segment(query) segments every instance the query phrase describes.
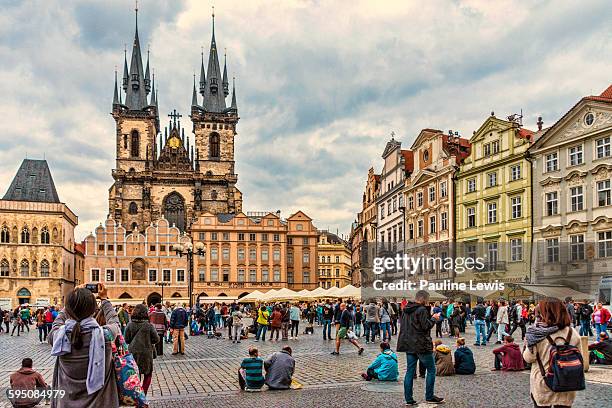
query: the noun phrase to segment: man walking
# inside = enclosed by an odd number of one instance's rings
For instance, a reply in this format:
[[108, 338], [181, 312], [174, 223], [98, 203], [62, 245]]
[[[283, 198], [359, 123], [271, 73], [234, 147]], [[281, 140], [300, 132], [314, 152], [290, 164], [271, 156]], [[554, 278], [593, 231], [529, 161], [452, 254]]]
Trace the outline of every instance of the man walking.
[[347, 337], [351, 343], [358, 349], [358, 354], [361, 355], [365, 349], [359, 345], [359, 344], [356, 340], [356, 336], [351, 331], [350, 337], [348, 332], [350, 324], [352, 320], [352, 315], [350, 310], [345, 307], [347, 306], [343, 303], [339, 303], [339, 308], [341, 312], [339, 320], [339, 328], [336, 334], [336, 339], [335, 350], [330, 354], [335, 355], [339, 355], [341, 340]]
[[427, 291], [421, 290], [416, 293], [415, 302], [410, 301], [404, 309], [401, 318], [401, 323], [397, 349], [398, 352], [405, 352], [407, 357], [407, 369], [404, 381], [404, 394], [407, 407], [417, 405], [413, 397], [413, 381], [416, 369], [417, 360], [426, 368], [426, 390], [425, 397], [427, 402], [434, 404], [444, 403], [444, 399], [434, 395], [436, 369], [434, 360], [432, 339], [430, 335], [431, 328], [440, 317], [439, 312], [430, 317], [430, 311], [424, 306], [428, 303], [429, 295]]
[[173, 356], [179, 353], [184, 356], [185, 346], [185, 335], [184, 331], [188, 324], [188, 315], [184, 307], [184, 303], [182, 306], [179, 306], [172, 312], [170, 322], [170, 327], [172, 331], [173, 345]]
[[369, 304], [366, 308], [366, 324], [365, 329], [366, 345], [370, 342], [368, 338], [369, 333], [371, 336], [371, 342], [374, 343], [376, 335], [379, 331], [380, 313], [380, 307], [376, 304], [375, 304], [373, 298]]
[[156, 352], [159, 356], [163, 355], [163, 346], [164, 342], [161, 340], [165, 334], [168, 327], [168, 322], [165, 314], [162, 310], [162, 306], [161, 303], [157, 303], [153, 311], [149, 313], [149, 319], [151, 324], [152, 324], [160, 338], [160, 341], [156, 343]]
[[485, 319], [486, 313], [486, 309], [483, 304], [483, 300], [478, 297], [477, 304], [472, 311], [472, 315], [474, 318], [474, 323], [476, 334], [476, 340], [474, 344], [476, 346], [486, 346], [486, 339], [487, 335]]

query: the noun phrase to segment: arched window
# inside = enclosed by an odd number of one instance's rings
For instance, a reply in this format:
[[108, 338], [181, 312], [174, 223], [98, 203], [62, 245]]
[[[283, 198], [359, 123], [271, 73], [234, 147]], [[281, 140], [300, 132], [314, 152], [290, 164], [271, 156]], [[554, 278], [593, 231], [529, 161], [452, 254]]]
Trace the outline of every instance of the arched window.
[[211, 133], [209, 138], [210, 152], [210, 157], [213, 158], [219, 158], [220, 156], [220, 137], [218, 133]]
[[28, 277], [29, 275], [30, 268], [29, 267], [29, 262], [25, 259], [24, 258], [21, 262], [20, 269], [20, 273], [21, 277]]
[[28, 228], [26, 227], [25, 226], [22, 230], [21, 237], [21, 243], [29, 243], [30, 241], [30, 233]]
[[0, 233], [0, 242], [3, 243], [9, 243], [10, 241], [10, 233], [8, 227], [5, 225], [4, 225]]
[[179, 193], [173, 192], [168, 195], [164, 200], [164, 218], [168, 221], [169, 225], [177, 227], [181, 231], [185, 231], [185, 202], [183, 198]]
[[131, 202], [129, 205], [128, 213], [132, 215], [138, 214], [137, 213], [138, 211], [138, 207], [136, 203], [135, 202]]
[[37, 244], [38, 242], [38, 230], [35, 226], [32, 230], [31, 235], [31, 241], [33, 244]]
[[40, 267], [40, 276], [43, 277], [49, 277], [50, 267], [50, 266], [49, 262], [45, 259], [44, 258], [41, 262]]
[[50, 244], [50, 234], [48, 229], [46, 228], [48, 227], [43, 227], [43, 229], [41, 231], [41, 244]]
[[123, 137], [123, 141], [124, 149], [127, 149], [128, 147], [128, 139], [127, 135], [124, 135]]
[[139, 135], [138, 133], [135, 129], [131, 134], [131, 144], [130, 155], [133, 157], [139, 157]]
[[10, 269], [9, 262], [7, 259], [2, 259], [2, 261], [0, 263], [0, 277], [8, 277], [10, 273]]
[[135, 222], [133, 222], [131, 226], [132, 231], [136, 231], [137, 229], [137, 223]]

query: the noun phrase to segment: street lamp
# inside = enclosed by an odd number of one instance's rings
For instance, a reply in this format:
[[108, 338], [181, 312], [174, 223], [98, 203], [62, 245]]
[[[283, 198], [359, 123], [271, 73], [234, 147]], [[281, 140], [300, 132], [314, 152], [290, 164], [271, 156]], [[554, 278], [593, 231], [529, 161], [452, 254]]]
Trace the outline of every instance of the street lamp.
[[194, 266], [193, 261], [193, 257], [194, 253], [198, 255], [204, 255], [204, 244], [201, 242], [197, 242], [194, 246], [191, 242], [187, 242], [187, 243], [183, 245], [179, 243], [174, 245], [173, 249], [178, 256], [186, 255], [188, 263], [188, 274], [189, 272], [188, 282], [189, 302], [190, 314], [193, 307], [193, 270]]
[[170, 282], [155, 282], [155, 285], [161, 287], [161, 299], [160, 303], [164, 304], [163, 303], [164, 293], [164, 287], [169, 286], [170, 286]]

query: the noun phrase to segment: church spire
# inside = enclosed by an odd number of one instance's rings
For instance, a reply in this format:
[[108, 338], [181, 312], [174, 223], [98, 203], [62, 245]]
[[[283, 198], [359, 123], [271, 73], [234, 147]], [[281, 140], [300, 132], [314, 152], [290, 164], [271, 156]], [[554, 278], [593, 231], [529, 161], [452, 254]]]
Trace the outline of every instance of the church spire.
[[194, 106], [198, 106], [197, 100], [196, 83], [196, 77], [194, 73], [193, 85], [192, 102], [192, 107]]
[[152, 79], [151, 94], [151, 101], [150, 105], [156, 106], [157, 108], [157, 97], [155, 87], [155, 73], [153, 69]]
[[227, 97], [229, 94], [229, 84], [227, 76], [227, 52], [225, 52], [224, 56], [224, 60], [223, 79], [222, 84], [224, 96]]
[[200, 93], [203, 97], [205, 93], [206, 81], [204, 63], [204, 53], [203, 48], [202, 46], [201, 59], [201, 63], [200, 78], [199, 85]]
[[127, 62], [127, 48], [128, 47], [124, 46], [124, 64], [123, 81], [122, 86], [124, 91], [127, 91], [129, 78]]
[[136, 5], [135, 12], [135, 34], [129, 72], [129, 84], [127, 88], [125, 105], [131, 110], [141, 110], [147, 106], [147, 94], [145, 76], [142, 61], [141, 51], [138, 30], [138, 9]]
[[213, 8], [212, 21], [212, 35], [209, 56], [207, 73], [208, 77], [205, 88], [203, 106], [206, 111], [220, 113], [224, 111], [226, 107], [225, 102], [225, 98], [222, 91], [220, 93], [219, 85], [221, 85], [222, 77], [215, 36], [215, 19], [214, 10]]
[[114, 77], [115, 75], [114, 86], [114, 91], [113, 102], [113, 106], [119, 105], [120, 104], [119, 99], [118, 87], [117, 80], [117, 70], [115, 67]]
[[151, 82], [150, 78], [149, 61], [150, 52], [151, 51], [147, 50], [147, 61], [146, 65], [144, 81], [145, 85], [145, 89], [147, 94], [151, 91]]
[[237, 104], [236, 95], [235, 80], [235, 76], [233, 79], [232, 99], [231, 106], [231, 110], [234, 110], [232, 111], [237, 112]]

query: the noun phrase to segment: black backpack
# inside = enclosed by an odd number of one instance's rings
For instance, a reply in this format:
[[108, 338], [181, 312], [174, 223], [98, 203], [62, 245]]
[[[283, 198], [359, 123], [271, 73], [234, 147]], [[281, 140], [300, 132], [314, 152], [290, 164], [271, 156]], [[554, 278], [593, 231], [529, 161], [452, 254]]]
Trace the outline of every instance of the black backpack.
[[[542, 375], [547, 386], [554, 392], [578, 391], [585, 389], [585, 383], [583, 359], [580, 350], [575, 346], [569, 344], [573, 330], [570, 328], [568, 336], [563, 345], [557, 345], [553, 339], [549, 336], [546, 337], [551, 346], [549, 358], [549, 367], [546, 372], [538, 353], [536, 353], [536, 358]], [[556, 339], [563, 337], [557, 337]]]

